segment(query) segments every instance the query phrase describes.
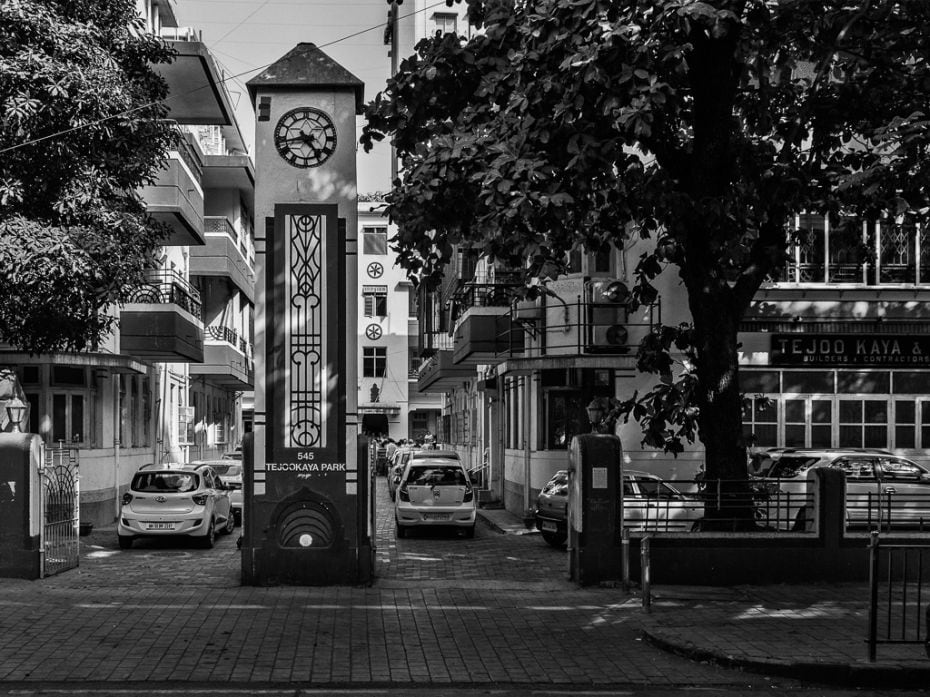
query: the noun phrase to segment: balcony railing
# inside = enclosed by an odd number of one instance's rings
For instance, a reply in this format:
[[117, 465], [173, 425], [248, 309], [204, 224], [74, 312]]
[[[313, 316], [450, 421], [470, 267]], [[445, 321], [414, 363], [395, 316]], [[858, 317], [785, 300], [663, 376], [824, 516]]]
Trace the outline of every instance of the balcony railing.
[[224, 234], [236, 245], [244, 259], [250, 260], [249, 248], [246, 242], [245, 236], [240, 234], [228, 218], [220, 216], [204, 216], [204, 230], [206, 234]]
[[182, 276], [175, 271], [166, 270], [147, 274], [146, 283], [133, 291], [128, 299], [131, 303], [154, 304], [174, 304], [185, 310], [199, 320], [202, 318], [202, 306], [199, 292]]
[[222, 341], [230, 344], [248, 357], [252, 357], [253, 345], [241, 336], [235, 329], [222, 325], [209, 325], [204, 329], [207, 340]]

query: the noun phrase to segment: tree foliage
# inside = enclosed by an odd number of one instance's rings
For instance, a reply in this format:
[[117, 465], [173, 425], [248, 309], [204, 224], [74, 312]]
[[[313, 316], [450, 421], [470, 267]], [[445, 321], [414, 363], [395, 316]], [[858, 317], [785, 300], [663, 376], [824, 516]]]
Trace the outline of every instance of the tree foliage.
[[624, 403], [623, 408], [643, 423], [645, 443], [674, 452], [699, 435], [706, 449], [708, 478], [747, 476], [738, 381], [738, 325], [762, 283], [784, 268], [791, 216], [802, 211], [875, 217], [887, 214], [927, 217], [930, 127], [930, 3], [918, 1], [824, 0], [468, 0], [470, 18], [483, 28], [469, 40], [451, 35], [426, 38], [367, 108], [363, 145], [390, 136], [403, 166], [388, 200], [388, 212], [400, 229], [392, 244], [411, 273], [436, 279], [455, 245], [467, 246], [533, 274], [580, 244], [591, 251], [635, 237], [654, 241], [636, 267], [633, 304], [656, 300], [655, 278], [670, 265], [676, 268], [686, 292], [692, 323], [657, 327], [638, 350], [638, 368], [659, 375], [656, 388]]
[[107, 308], [126, 299], [126, 293], [139, 283], [163, 232], [149, 217], [136, 189], [152, 180], [174, 137], [172, 128], [164, 121], [166, 86], [150, 65], [170, 60], [172, 53], [165, 43], [144, 31], [133, 0], [1, 0], [0, 5], [0, 275], [0, 340], [27, 351], [79, 350], [96, 344], [111, 330], [114, 320]]

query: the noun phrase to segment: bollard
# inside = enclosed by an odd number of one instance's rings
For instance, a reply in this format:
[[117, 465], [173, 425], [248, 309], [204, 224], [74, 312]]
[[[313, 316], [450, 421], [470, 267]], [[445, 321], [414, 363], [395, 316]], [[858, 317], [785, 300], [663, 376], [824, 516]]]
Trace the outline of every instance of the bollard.
[[876, 530], [870, 533], [869, 549], [870, 567], [869, 579], [870, 587], [870, 602], [868, 622], [868, 662], [876, 662], [877, 628], [879, 556], [879, 534]]
[[651, 598], [650, 575], [650, 537], [647, 535], [641, 539], [641, 577], [642, 599], [642, 607], [647, 612], [651, 612]]
[[621, 577], [623, 590], [629, 593], [630, 585], [630, 576], [629, 557], [630, 537], [629, 528], [621, 527], [621, 565], [622, 573]]

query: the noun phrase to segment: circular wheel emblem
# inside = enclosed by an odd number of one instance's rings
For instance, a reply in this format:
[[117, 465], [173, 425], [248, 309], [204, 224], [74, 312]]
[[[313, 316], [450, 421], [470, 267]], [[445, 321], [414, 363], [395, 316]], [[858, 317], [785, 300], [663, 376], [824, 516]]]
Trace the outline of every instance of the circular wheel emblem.
[[371, 262], [367, 267], [367, 272], [369, 276], [373, 278], [377, 278], [381, 277], [384, 271], [383, 265], [378, 262]]
[[382, 335], [382, 330], [380, 326], [376, 324], [369, 324], [366, 329], [365, 334], [368, 339], [380, 339]]

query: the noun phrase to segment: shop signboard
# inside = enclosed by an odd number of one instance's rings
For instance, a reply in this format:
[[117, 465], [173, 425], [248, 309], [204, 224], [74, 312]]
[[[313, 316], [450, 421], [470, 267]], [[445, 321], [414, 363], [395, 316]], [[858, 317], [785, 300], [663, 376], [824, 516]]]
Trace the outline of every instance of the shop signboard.
[[907, 336], [883, 334], [835, 334], [777, 333], [772, 335], [771, 342], [770, 364], [780, 366], [808, 366], [812, 367], [841, 366], [870, 367], [930, 367], [930, 336]]

